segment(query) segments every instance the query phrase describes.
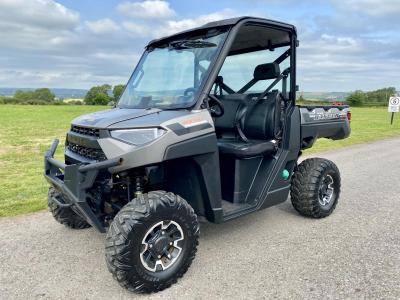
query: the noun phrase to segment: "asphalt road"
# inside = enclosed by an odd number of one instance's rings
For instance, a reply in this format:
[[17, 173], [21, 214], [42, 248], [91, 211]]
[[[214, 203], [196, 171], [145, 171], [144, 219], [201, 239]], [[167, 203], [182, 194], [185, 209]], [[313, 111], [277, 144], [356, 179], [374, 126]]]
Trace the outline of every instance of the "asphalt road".
[[196, 259], [186, 275], [177, 284], [162, 292], [148, 296], [143, 296], [130, 293], [121, 288], [112, 278], [105, 265], [103, 249], [104, 236], [91, 229], [78, 231], [70, 230], [52, 220], [50, 214], [46, 212], [0, 220], [0, 299], [211, 299], [264, 299], [268, 298], [293, 299], [400, 299], [400, 139], [392, 139], [319, 155], [336, 161], [342, 174], [342, 196], [334, 214], [323, 220], [313, 220], [299, 216], [292, 207], [290, 202], [220, 225], [202, 224], [199, 250]]

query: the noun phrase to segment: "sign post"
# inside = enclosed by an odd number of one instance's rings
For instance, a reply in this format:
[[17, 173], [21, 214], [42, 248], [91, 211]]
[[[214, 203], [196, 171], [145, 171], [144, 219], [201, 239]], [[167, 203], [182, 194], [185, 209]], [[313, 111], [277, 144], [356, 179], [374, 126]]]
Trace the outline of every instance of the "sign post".
[[389, 101], [388, 112], [391, 112], [391, 125], [393, 124], [394, 118], [394, 114], [400, 112], [400, 97], [390, 97]]

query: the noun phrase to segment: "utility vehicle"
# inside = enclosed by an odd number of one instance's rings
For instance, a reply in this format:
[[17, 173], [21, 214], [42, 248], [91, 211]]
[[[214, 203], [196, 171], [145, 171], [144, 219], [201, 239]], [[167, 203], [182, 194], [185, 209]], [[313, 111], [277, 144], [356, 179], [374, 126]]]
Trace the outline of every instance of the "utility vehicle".
[[297, 165], [302, 150], [311, 147], [317, 138], [344, 139], [350, 135], [350, 112], [347, 106], [296, 106], [296, 48], [299, 44], [295, 27], [281, 22], [251, 17], [242, 17], [209, 23], [204, 26], [152, 41], [147, 46], [116, 106], [112, 109], [79, 117], [74, 120], [66, 138], [64, 163], [53, 158], [58, 144], [56, 139], [45, 156], [45, 177], [51, 185], [48, 196], [48, 207], [57, 221], [71, 228], [84, 228], [92, 226], [101, 232], [106, 232], [105, 253], [107, 265], [116, 280], [125, 288], [139, 292], [154, 292], [168, 287], [186, 272], [195, 256], [199, 235], [198, 217], [216, 223], [222, 223], [286, 201], [290, 192], [293, 206], [300, 214], [314, 218], [327, 217], [335, 209], [340, 193], [340, 172], [333, 162], [318, 158], [308, 159]]

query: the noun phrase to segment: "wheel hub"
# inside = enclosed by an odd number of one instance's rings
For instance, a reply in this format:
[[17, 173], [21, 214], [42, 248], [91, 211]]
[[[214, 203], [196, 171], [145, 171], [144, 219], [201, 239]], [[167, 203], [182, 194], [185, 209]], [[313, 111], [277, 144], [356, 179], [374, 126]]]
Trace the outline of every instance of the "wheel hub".
[[184, 235], [181, 226], [177, 223], [173, 221], [161, 221], [152, 226], [146, 233], [142, 241], [140, 256], [142, 264], [147, 270], [154, 272], [162, 271], [172, 266], [176, 261], [182, 252], [182, 248], [180, 244], [184, 239]]
[[330, 204], [334, 194], [334, 186], [333, 188], [334, 181], [331, 175], [326, 175], [326, 176], [322, 181], [319, 190], [319, 202], [322, 206], [326, 206]]
[[152, 247], [155, 254], [163, 254], [163, 253], [167, 248], [169, 245], [170, 241], [172, 241], [173, 240], [164, 236], [160, 236], [162, 237], [157, 238], [155, 242], [154, 241], [154, 246]]

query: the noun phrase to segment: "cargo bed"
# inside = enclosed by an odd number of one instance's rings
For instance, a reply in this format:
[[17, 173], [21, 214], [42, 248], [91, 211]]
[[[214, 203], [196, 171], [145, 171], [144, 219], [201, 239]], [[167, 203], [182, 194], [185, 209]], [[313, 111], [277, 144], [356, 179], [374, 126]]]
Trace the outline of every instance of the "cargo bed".
[[334, 140], [343, 139], [349, 136], [351, 131], [350, 126], [351, 114], [349, 106], [317, 105], [314, 106], [308, 105], [306, 106], [299, 106], [301, 118], [301, 129], [302, 149], [310, 148], [318, 138], [326, 138]]

